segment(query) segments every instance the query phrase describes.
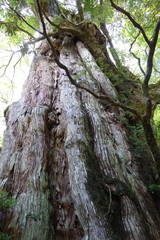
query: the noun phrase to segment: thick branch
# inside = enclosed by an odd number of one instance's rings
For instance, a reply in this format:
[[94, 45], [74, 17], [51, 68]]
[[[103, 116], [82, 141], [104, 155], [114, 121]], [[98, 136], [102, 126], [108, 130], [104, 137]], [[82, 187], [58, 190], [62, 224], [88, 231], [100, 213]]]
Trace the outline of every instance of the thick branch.
[[100, 23], [100, 27], [103, 33], [106, 37], [109, 43], [110, 47], [111, 50], [110, 50], [113, 57], [115, 61], [117, 66], [119, 67], [123, 66], [121, 64], [121, 62], [115, 49], [110, 36], [105, 24], [104, 20], [101, 20]]
[[151, 76], [153, 65], [153, 58], [157, 42], [158, 38], [159, 31], [160, 27], [160, 17], [155, 28], [153, 38], [150, 45], [150, 47], [147, 63], [147, 69], [146, 76], [144, 80], [144, 85], [147, 86]]
[[131, 14], [122, 8], [116, 5], [113, 1], [114, 0], [110, 0], [112, 7], [116, 9], [118, 11], [122, 13], [127, 16], [130, 21], [131, 21], [134, 26], [135, 27], [139, 29], [143, 36], [147, 44], [150, 46], [151, 43], [148, 38], [144, 30], [140, 24], [134, 20], [134, 18], [130, 15]]
[[[160, 74], [160, 72], [153, 64], [153, 68], [155, 71], [156, 72]], [[145, 48], [145, 53], [148, 59], [148, 54], [146, 49]]]
[[84, 19], [83, 11], [82, 7], [81, 2], [80, 0], [76, 0], [76, 4], [80, 18], [80, 21], [83, 21]]
[[160, 27], [160, 17], [155, 28], [152, 41], [151, 42], [149, 52], [147, 63], [147, 69], [146, 73], [142, 87], [144, 96], [146, 100], [146, 114], [145, 114], [148, 119], [151, 117], [152, 111], [152, 106], [150, 97], [148, 88], [148, 84], [152, 73], [153, 65], [153, 59], [157, 42], [158, 38], [159, 31]]
[[105, 36], [106, 36], [108, 42], [110, 46], [110, 51], [112, 55], [113, 59], [114, 59], [117, 66], [117, 67], [121, 67], [122, 65], [115, 48], [114, 47], [113, 42], [112, 44], [112, 40], [107, 29], [104, 19], [102, 18], [103, 4], [103, 0], [100, 0], [100, 9], [99, 14], [100, 28]]

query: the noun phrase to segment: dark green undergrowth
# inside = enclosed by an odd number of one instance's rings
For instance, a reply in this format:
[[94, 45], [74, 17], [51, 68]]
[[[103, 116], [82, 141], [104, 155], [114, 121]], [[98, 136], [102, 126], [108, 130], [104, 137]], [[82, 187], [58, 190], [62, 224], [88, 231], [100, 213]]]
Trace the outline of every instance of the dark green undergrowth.
[[[9, 197], [7, 192], [5, 191], [0, 187], [0, 211], [1, 215], [2, 215], [11, 210], [16, 203], [15, 199], [13, 197]], [[13, 236], [11, 236], [4, 232], [4, 222], [1, 222], [0, 225], [0, 240], [12, 240], [13, 238]]]

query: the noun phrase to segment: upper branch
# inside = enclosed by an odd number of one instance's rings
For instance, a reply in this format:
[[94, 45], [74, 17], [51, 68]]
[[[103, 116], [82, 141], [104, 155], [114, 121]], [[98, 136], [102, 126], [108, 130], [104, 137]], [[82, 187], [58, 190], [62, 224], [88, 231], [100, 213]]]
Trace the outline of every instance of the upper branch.
[[153, 67], [153, 58], [157, 42], [158, 38], [159, 31], [160, 27], [160, 17], [157, 23], [154, 31], [153, 38], [150, 45], [149, 53], [147, 61], [147, 70], [146, 75], [144, 81], [144, 85], [148, 86], [148, 83], [150, 79]]
[[83, 21], [84, 19], [83, 11], [82, 7], [81, 2], [80, 0], [76, 0], [76, 3], [78, 11], [80, 17], [80, 21]]
[[147, 69], [146, 73], [142, 87], [144, 96], [146, 100], [146, 109], [145, 118], [146, 116], [149, 120], [152, 114], [152, 104], [149, 92], [148, 85], [152, 72], [153, 66], [153, 58], [155, 51], [156, 46], [158, 38], [159, 31], [160, 27], [160, 17], [157, 23], [154, 31], [153, 38], [150, 45], [149, 53], [147, 61]]
[[103, 19], [102, 21], [101, 19], [100, 23], [100, 27], [103, 33], [106, 37], [109, 43], [111, 50], [110, 50], [113, 57], [117, 65], [117, 66], [121, 67], [121, 62], [115, 48], [114, 47], [113, 42], [112, 44], [112, 40], [106, 27], [106, 25]]
[[42, 35], [47, 35], [45, 24], [43, 19], [41, 7], [39, 1], [40, 0], [36, 0], [38, 9], [38, 11], [42, 25], [43, 29], [43, 31]]
[[143, 36], [147, 44], [150, 46], [151, 43], [146, 34], [144, 30], [140, 24], [134, 20], [134, 18], [130, 15], [131, 14], [122, 8], [116, 5], [113, 1], [114, 0], [110, 0], [112, 7], [113, 7], [118, 11], [122, 13], [127, 16], [130, 21], [131, 21], [134, 26], [135, 27], [139, 29]]

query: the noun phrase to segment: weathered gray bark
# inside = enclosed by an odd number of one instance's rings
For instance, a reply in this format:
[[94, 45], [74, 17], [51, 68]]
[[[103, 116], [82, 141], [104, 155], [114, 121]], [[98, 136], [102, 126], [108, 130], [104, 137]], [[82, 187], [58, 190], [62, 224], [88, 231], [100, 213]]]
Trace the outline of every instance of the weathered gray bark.
[[[152, 198], [142, 180], [135, 160], [130, 152], [124, 126], [117, 119], [115, 114], [121, 111], [105, 103], [107, 107], [85, 91], [76, 89], [69, 81], [64, 71], [58, 68], [51, 58], [40, 54], [34, 61], [29, 77], [25, 85], [21, 99], [10, 106], [6, 116], [7, 128], [5, 132], [0, 164], [0, 180], [5, 189], [16, 197], [17, 203], [12, 212], [6, 214], [5, 230], [14, 235], [14, 239], [30, 240], [66, 239], [105, 240], [124, 239], [129, 240], [160, 239], [160, 224], [158, 212]], [[82, 43], [78, 42], [76, 47], [72, 44], [63, 46], [60, 56], [61, 62], [65, 64], [76, 79], [83, 84], [87, 84], [97, 91], [99, 87], [96, 83], [97, 79], [102, 87], [112, 98], [116, 98], [116, 94], [112, 85], [99, 69], [88, 51]]]

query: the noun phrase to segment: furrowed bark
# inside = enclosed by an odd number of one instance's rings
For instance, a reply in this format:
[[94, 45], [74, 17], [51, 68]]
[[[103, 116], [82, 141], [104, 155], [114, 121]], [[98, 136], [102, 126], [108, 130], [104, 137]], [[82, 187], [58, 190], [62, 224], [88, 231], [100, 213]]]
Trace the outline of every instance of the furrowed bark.
[[[108, 239], [112, 240], [117, 239], [156, 239], [160, 239], [159, 224], [159, 212], [139, 173], [137, 164], [129, 149], [124, 126], [116, 117], [117, 109], [111, 106], [107, 108], [95, 97], [71, 84], [65, 72], [57, 66], [52, 58], [39, 53], [39, 56], [35, 59], [28, 79], [25, 85], [21, 100], [11, 105], [6, 115], [7, 127], [5, 134], [0, 164], [0, 180], [5, 189], [17, 198], [17, 203], [11, 213], [6, 213], [5, 230], [17, 239], [27, 240], [32, 239], [40, 239], [44, 240], [53, 239], [96, 239]], [[64, 44], [60, 54], [60, 61], [65, 64], [77, 82], [89, 84], [94, 90], [98, 91], [97, 83], [93, 80], [93, 76], [100, 80], [104, 89], [111, 97], [116, 98], [114, 87], [101, 71], [87, 49], [79, 41], [76, 46], [73, 42], [68, 45]], [[87, 67], [92, 69], [92, 77]], [[85, 59], [91, 59], [90, 63]]]

